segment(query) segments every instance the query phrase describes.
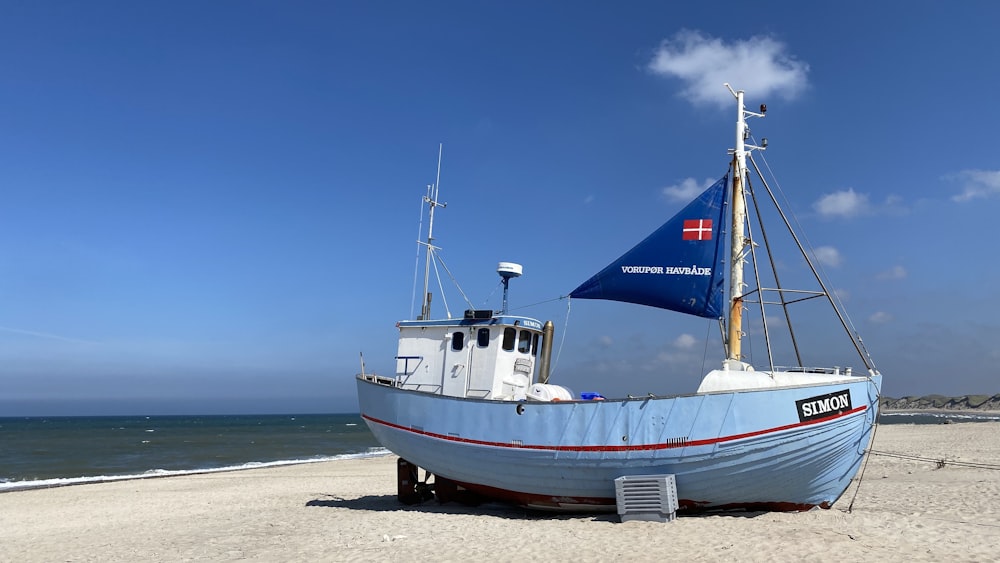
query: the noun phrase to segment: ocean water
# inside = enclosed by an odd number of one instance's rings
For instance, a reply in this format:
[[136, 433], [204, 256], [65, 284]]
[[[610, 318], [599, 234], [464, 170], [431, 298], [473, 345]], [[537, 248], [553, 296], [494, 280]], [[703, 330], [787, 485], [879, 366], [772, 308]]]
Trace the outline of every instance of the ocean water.
[[358, 414], [331, 414], [325, 415], [153, 416], [53, 417], [0, 418], [0, 491], [114, 480], [139, 477], [207, 472], [385, 454]]

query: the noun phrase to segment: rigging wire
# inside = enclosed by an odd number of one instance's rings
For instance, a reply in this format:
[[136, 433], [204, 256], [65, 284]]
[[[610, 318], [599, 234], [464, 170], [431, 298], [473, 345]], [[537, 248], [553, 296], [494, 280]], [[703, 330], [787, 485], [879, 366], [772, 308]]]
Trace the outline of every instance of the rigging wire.
[[[792, 226], [792, 221], [801, 229], [796, 216], [791, 213], [791, 219], [783, 212], [775, 191], [771, 189], [752, 156], [750, 160], [762, 181], [772, 201], [784, 222], [816, 281], [822, 290], [821, 294], [826, 297], [845, 332], [849, 337], [856, 351], [870, 373], [877, 373], [873, 360], [861, 347], [856, 329], [843, 309], [843, 304], [835, 293], [829, 290], [825, 281], [830, 279], [820, 263], [818, 269], [813, 259], [818, 257], [807, 238], [803, 244], [804, 234], [801, 238]], [[787, 199], [780, 190], [780, 186], [776, 186], [779, 194], [784, 198], [787, 206]]]
[[[469, 308], [475, 309], [473, 304], [462, 289], [457, 280], [445, 263], [439, 253], [435, 252], [434, 256], [448, 275], [448, 276], [465, 301]], [[435, 263], [435, 273], [438, 278], [438, 283], [441, 288], [442, 293], [442, 297], [444, 300], [444, 291], [441, 282], [440, 275], [437, 269], [437, 265]]]
[[[749, 252], [753, 266], [753, 272], [759, 304], [761, 323], [769, 367], [772, 373], [775, 369], [771, 341], [767, 321], [764, 294], [762, 287], [760, 275], [760, 269], [757, 258], [756, 245], [754, 238], [753, 223], [750, 219], [751, 215], [748, 211], [746, 224]], [[748, 178], [745, 178], [744, 201], [746, 197], [748, 191], [758, 214], [756, 198]], [[766, 234], [762, 234], [770, 256], [770, 248]], [[751, 342], [751, 364], [752, 362], [752, 340]], [[741, 299], [741, 303], [745, 303], [745, 299]], [[773, 269], [774, 265], [773, 259], [771, 263]], [[758, 221], [762, 223], [759, 216]], [[748, 325], [751, 323], [748, 318]]]
[[709, 345], [709, 341], [711, 337], [712, 324], [713, 320], [708, 320], [705, 324], [706, 327], [705, 332], [704, 344], [703, 357], [701, 368], [701, 372], [705, 373], [706, 371], [707, 360]]
[[484, 306], [488, 306], [491, 299], [503, 285], [503, 281], [501, 280], [497, 282], [497, 283], [488, 295], [483, 302]]
[[[748, 177], [747, 180], [747, 188], [750, 194], [757, 222], [759, 226], [769, 264], [776, 288], [776, 292], [782, 309], [783, 320], [787, 329], [795, 356], [797, 365], [802, 366], [803, 364], [789, 310], [789, 304], [786, 298], [780, 278], [778, 268], [774, 258], [775, 254], [771, 248], [771, 242], [766, 230], [757, 195]], [[765, 338], [768, 343], [769, 358], [772, 371], [775, 370], [772, 357], [769, 336], [767, 332], [768, 325], [765, 315], [765, 289], [760, 285], [758, 276], [758, 285], [757, 290], [760, 301], [762, 323], [765, 330]], [[755, 276], [757, 271], [756, 253], [753, 253], [755, 263]], [[751, 244], [751, 250], [755, 246]]]
[[420, 240], [422, 233], [422, 227], [424, 203], [423, 199], [421, 199], [420, 210], [418, 222], [417, 247], [415, 262], [414, 274], [411, 298], [410, 318], [414, 318], [415, 299], [416, 289], [418, 281], [419, 266], [422, 244]]
[[[852, 319], [845, 308], [841, 296], [835, 291], [828, 293], [828, 297], [836, 302], [836, 306], [844, 318], [858, 344], [863, 350], [871, 369], [878, 372], [875, 362], [864, 344]], [[792, 209], [776, 175], [770, 167], [762, 150], [759, 155], [768, 173], [773, 180], [777, 192], [781, 197], [786, 208]], [[815, 258], [816, 251], [795, 214], [791, 212], [791, 220], [795, 223], [797, 230], [805, 241], [805, 245]], [[826, 273], [822, 263], [817, 260], [819, 269], [823, 277], [829, 280], [833, 279]], [[751, 156], [751, 163], [757, 168], [755, 159]], [[756, 144], [756, 139], [751, 138]]]
[[452, 318], [443, 286], [439, 270], [438, 269], [438, 262], [440, 258], [436, 252], [432, 252], [432, 264], [434, 268], [435, 276], [438, 284], [441, 297], [445, 310], [447, 319]]
[[565, 298], [567, 302], [564, 326], [560, 340], [560, 344], [556, 354], [555, 360], [550, 365], [550, 376], [556, 372], [565, 341], [566, 335], [568, 332], [569, 320], [571, 309], [571, 299], [568, 295], [564, 297], [560, 297], [559, 299]]
[[569, 299], [568, 295], [564, 296], [553, 298], [518, 307], [511, 309], [511, 311], [516, 311], [533, 307], [557, 301], [564, 299]]
[[[741, 337], [747, 344], [741, 354], [747, 364], [754, 365], [754, 341], [753, 337], [756, 320], [757, 319], [749, 314], [743, 317], [747, 331], [741, 330]], [[770, 357], [771, 352], [766, 337], [765, 340], [765, 347]], [[741, 304], [743, 310], [749, 312], [749, 308], [745, 304]], [[773, 372], [773, 361], [770, 361], [770, 368]]]

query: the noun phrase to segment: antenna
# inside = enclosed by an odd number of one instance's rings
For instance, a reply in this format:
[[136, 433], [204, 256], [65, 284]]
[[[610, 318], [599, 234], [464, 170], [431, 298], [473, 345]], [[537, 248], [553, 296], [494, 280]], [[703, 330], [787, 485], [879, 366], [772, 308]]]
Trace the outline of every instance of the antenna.
[[522, 265], [510, 262], [499, 262], [497, 269], [497, 273], [501, 276], [503, 285], [503, 298], [501, 314], [507, 314], [508, 308], [508, 291], [510, 279], [518, 277], [522, 275], [523, 269]]
[[424, 277], [422, 305], [420, 319], [425, 320], [430, 318], [431, 296], [428, 290], [429, 280], [429, 275], [432, 259], [432, 254], [435, 248], [433, 245], [433, 234], [434, 212], [436, 207], [447, 207], [446, 203], [439, 203], [438, 198], [440, 180], [441, 162], [443, 150], [443, 143], [439, 143], [439, 150], [436, 179], [434, 184], [427, 187], [427, 196], [423, 197], [429, 208], [429, 224], [426, 245], [426, 255]]

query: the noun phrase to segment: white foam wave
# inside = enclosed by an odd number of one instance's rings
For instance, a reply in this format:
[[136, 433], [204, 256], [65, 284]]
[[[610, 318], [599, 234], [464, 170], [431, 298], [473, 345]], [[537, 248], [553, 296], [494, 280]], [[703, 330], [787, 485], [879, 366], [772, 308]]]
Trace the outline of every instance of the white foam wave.
[[973, 413], [963, 413], [959, 411], [954, 412], [926, 411], [911, 411], [907, 412], [886, 412], [880, 413], [880, 417], [922, 417], [963, 420], [984, 421], [1000, 421], [1000, 415]]
[[250, 462], [238, 465], [214, 468], [179, 470], [152, 469], [140, 474], [78, 477], [72, 478], [58, 478], [34, 480], [10, 481], [0, 480], [0, 493], [12, 491], [118, 481], [160, 477], [213, 473], [312, 463], [361, 458], [376, 457], [391, 453], [383, 448], [371, 448], [367, 452], [347, 454], [317, 458], [284, 460], [268, 462]]

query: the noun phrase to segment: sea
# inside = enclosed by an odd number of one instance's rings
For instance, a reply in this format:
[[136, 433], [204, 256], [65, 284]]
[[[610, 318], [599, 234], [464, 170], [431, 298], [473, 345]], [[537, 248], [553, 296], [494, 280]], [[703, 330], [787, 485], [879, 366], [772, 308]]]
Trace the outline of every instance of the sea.
[[358, 414], [304, 414], [296, 415], [134, 416], [40, 417], [0, 418], [0, 493], [7, 491], [147, 477], [213, 472], [381, 455], [389, 453], [378, 444]]
[[[34, 417], [0, 418], [0, 493], [17, 490], [161, 476], [213, 472], [383, 455], [390, 453], [378, 444], [358, 414], [301, 414], [293, 415], [134, 416]], [[956, 412], [885, 413], [880, 416], [881, 424], [941, 424], [959, 422], [1000, 422], [999, 415]]]

